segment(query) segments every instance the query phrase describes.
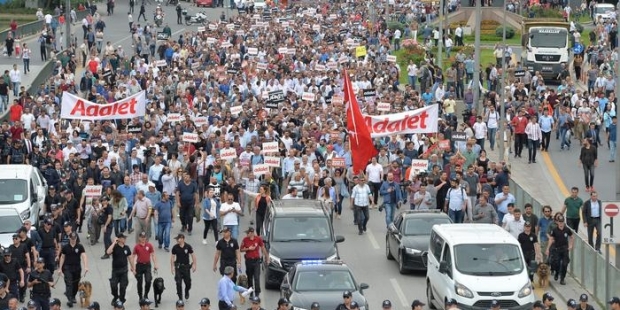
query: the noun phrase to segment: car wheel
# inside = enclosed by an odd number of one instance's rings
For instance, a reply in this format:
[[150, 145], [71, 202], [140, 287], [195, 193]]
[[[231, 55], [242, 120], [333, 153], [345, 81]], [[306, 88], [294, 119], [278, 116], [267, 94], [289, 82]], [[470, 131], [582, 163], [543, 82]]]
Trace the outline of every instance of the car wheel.
[[399, 273], [403, 274], [407, 273], [407, 270], [405, 269], [404, 262], [404, 258], [402, 252], [403, 251], [399, 251], [398, 257], [398, 261]]
[[433, 298], [431, 286], [430, 281], [427, 281], [426, 296], [427, 294], [427, 302], [429, 309], [436, 309], [435, 305], [433, 303]]
[[386, 247], [385, 245], [386, 251], [386, 256], [388, 260], [394, 260], [394, 258], [391, 252], [389, 245], [388, 239], [386, 236], [386, 243], [385, 241]]

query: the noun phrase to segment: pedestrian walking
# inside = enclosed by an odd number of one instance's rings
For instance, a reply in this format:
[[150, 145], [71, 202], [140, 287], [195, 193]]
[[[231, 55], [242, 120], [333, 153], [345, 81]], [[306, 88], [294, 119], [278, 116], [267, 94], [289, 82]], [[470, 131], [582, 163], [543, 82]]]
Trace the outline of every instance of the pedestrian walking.
[[232, 237], [230, 227], [224, 226], [220, 232], [223, 236], [216, 244], [216, 252], [214, 258], [213, 267], [213, 271], [216, 271], [218, 262], [220, 263], [219, 271], [221, 275], [225, 275], [224, 271], [226, 267], [232, 267], [235, 274], [233, 278], [236, 283], [236, 272], [241, 266], [241, 258], [239, 245], [237, 240]]
[[126, 238], [124, 234], [120, 233], [116, 237], [113, 243], [107, 248], [106, 253], [112, 257], [112, 270], [110, 280], [110, 285], [113, 298], [112, 303], [113, 304], [120, 302], [124, 304], [126, 300], [125, 298], [127, 285], [128, 285], [128, 271], [131, 271], [135, 276], [136, 274], [134, 261], [132, 258], [132, 253], [130, 247], [125, 244]]
[[[588, 244], [596, 250], [600, 254], [602, 227], [601, 217], [602, 215], [602, 202], [598, 198], [598, 193], [595, 191], [590, 191], [590, 199], [584, 202], [581, 210], [582, 212], [582, 217], [584, 226], [587, 230]], [[593, 241], [594, 235], [596, 229], [596, 242]]]
[[23, 61], [24, 69], [24, 75], [27, 75], [30, 71], [30, 60], [32, 55], [32, 51], [31, 50], [27, 45], [27, 43], [23, 43], [22, 46], [22, 52], [21, 56]]
[[150, 199], [146, 198], [144, 190], [139, 190], [136, 197], [130, 218], [136, 218], [136, 241], [138, 244], [141, 240], [140, 238], [144, 235], [148, 240], [151, 235], [151, 227], [150, 222], [152, 214], [153, 206]]
[[150, 291], [152, 280], [152, 269], [157, 273], [158, 267], [156, 256], [152, 245], [147, 240], [147, 235], [145, 231], [138, 234], [139, 242], [134, 247], [132, 261], [135, 266], [134, 273], [137, 280], [137, 288], [139, 299], [147, 299]]
[[511, 121], [511, 125], [514, 131], [515, 140], [514, 143], [515, 157], [521, 157], [524, 143], [527, 143], [527, 135], [525, 129], [528, 123], [527, 118], [525, 115], [525, 109], [520, 109], [517, 116], [514, 117]]
[[145, 14], [146, 11], [144, 3], [142, 3], [140, 7], [139, 15], [137, 20], [138, 22], [140, 21], [140, 17], [143, 17], [145, 22], [147, 20]]
[[540, 125], [537, 121], [537, 116], [530, 116], [529, 122], [526, 126], [525, 131], [528, 141], [528, 164], [536, 163], [536, 158], [537, 152], [539, 148], [542, 137], [542, 133]]
[[358, 225], [358, 234], [361, 235], [365, 232], [367, 228], [366, 225], [369, 220], [369, 208], [371, 204], [372, 194], [370, 187], [365, 183], [365, 177], [354, 177], [354, 181], [356, 184], [351, 191], [350, 198], [350, 205], [354, 208], [354, 212], [355, 224]]
[[395, 182], [394, 178], [394, 174], [390, 172], [387, 175], [387, 180], [382, 182], [380, 187], [379, 192], [382, 197], [383, 203], [382, 207], [385, 211], [385, 219], [386, 227], [390, 225], [393, 222], [394, 214], [399, 207], [403, 199], [403, 194], [401, 188], [399, 184]]
[[542, 255], [539, 242], [537, 237], [530, 222], [525, 222], [524, 227], [524, 231], [518, 235], [517, 239], [521, 246], [524, 257], [527, 265], [530, 281], [533, 281], [536, 268], [537, 264], [542, 262]]
[[574, 238], [572, 230], [571, 230], [565, 226], [564, 217], [560, 215], [556, 219], [557, 227], [553, 229], [549, 235], [550, 236], [545, 255], [550, 256], [550, 250], [553, 249], [553, 256], [548, 260], [554, 265], [553, 270], [555, 271], [554, 280], [560, 279], [560, 284], [564, 285], [566, 284], [565, 279], [569, 262], [570, 262], [569, 256], [569, 252], [572, 248], [574, 243]]
[[[246, 231], [247, 236], [243, 238], [240, 248], [241, 252], [245, 253], [244, 258], [245, 258], [246, 274], [248, 278], [248, 286], [254, 288], [254, 296], [258, 297], [261, 292], [260, 283], [261, 263], [263, 258], [268, 266], [270, 264], [269, 256], [263, 241], [261, 237], [257, 235], [253, 227], [249, 227]], [[260, 258], [262, 253], [262, 259]]]
[[6, 287], [8, 293], [15, 297], [19, 297], [19, 287], [24, 287], [24, 272], [20, 264], [16, 259], [12, 258], [12, 251], [10, 248], [6, 248], [2, 251], [3, 259], [0, 263], [0, 272], [4, 274], [8, 277], [10, 286]]
[[108, 247], [112, 244], [111, 235], [113, 231], [113, 213], [114, 211], [112, 206], [109, 202], [109, 198], [106, 196], [101, 197], [102, 209], [98, 220], [101, 224], [102, 229], [104, 236], [103, 235], [104, 247], [104, 253], [101, 259], [108, 259], [109, 257], [106, 251]]
[[178, 183], [175, 196], [177, 201], [176, 202], [179, 209], [179, 214], [181, 221], [181, 232], [187, 231], [190, 236], [193, 228], [194, 207], [200, 208], [199, 191], [197, 183], [191, 179], [189, 172], [184, 172], [182, 181]]
[[579, 228], [579, 224], [581, 217], [580, 211], [583, 204], [583, 200], [578, 196], [579, 192], [578, 187], [571, 187], [571, 195], [565, 199], [561, 213], [565, 215], [566, 223], [568, 227], [572, 229], [577, 233]]
[[175, 216], [173, 208], [174, 207], [172, 201], [170, 200], [168, 192], [164, 190], [162, 194], [161, 200], [155, 204], [154, 209], [155, 219], [157, 219], [157, 234], [158, 248], [161, 249], [163, 244], [164, 249], [168, 251], [170, 247], [170, 233], [172, 224], [175, 220]]
[[218, 284], [218, 310], [227, 310], [236, 309], [234, 302], [235, 292], [246, 292], [248, 289], [235, 285], [234, 279], [235, 275], [235, 268], [231, 266], [227, 266], [222, 270], [223, 275]]
[[598, 155], [597, 148], [592, 145], [589, 139], [583, 139], [581, 151], [579, 157], [579, 166], [583, 167], [585, 183], [586, 188], [586, 192], [594, 191], [594, 187], [593, 185], [595, 173], [595, 169], [598, 165]]
[[204, 223], [203, 238], [202, 244], [206, 245], [208, 244], [207, 237], [209, 230], [212, 229], [215, 241], [216, 244], [218, 240], [218, 218], [220, 206], [220, 201], [214, 198], [214, 190], [208, 188], [202, 203], [202, 218]]
[[[191, 275], [190, 270], [195, 273], [197, 262], [193, 247], [185, 242], [185, 235], [180, 233], [175, 238], [177, 242], [172, 249], [170, 262], [171, 264], [171, 270], [175, 278], [177, 295], [182, 302], [183, 296], [182, 283], [185, 284], [184, 296], [186, 301], [190, 298], [191, 280]], [[191, 255], [191, 261], [189, 260]]]
[[55, 262], [56, 254], [60, 249], [59, 245], [57, 241], [57, 234], [53, 227], [54, 223], [53, 220], [48, 218], [44, 222], [43, 226], [39, 228], [38, 233], [40, 236], [42, 241], [41, 245], [41, 249], [39, 252], [39, 257], [43, 258], [43, 262], [45, 263], [45, 269], [51, 272], [53, 272], [55, 268]]
[[78, 233], [72, 232], [69, 237], [69, 243], [62, 247], [59, 262], [59, 277], [64, 275], [65, 289], [65, 295], [68, 299], [67, 306], [72, 307], [77, 303], [75, 296], [78, 292], [78, 285], [82, 278], [82, 269], [83, 267], [85, 276], [88, 271], [88, 259], [83, 245], [78, 242]]
[[28, 283], [28, 287], [31, 288], [31, 299], [39, 305], [41, 310], [50, 310], [49, 303], [51, 295], [51, 288], [55, 286], [52, 273], [51, 271], [45, 268], [46, 264], [45, 258], [40, 257], [36, 260], [35, 269], [29, 275]]

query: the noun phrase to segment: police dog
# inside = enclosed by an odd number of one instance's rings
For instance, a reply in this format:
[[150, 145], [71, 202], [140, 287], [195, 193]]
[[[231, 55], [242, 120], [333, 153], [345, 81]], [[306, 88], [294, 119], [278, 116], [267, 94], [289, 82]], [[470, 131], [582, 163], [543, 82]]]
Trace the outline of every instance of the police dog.
[[[245, 274], [240, 274], [237, 278], [237, 280], [236, 284], [239, 286], [246, 288], [248, 288], [249, 284], [247, 275]], [[239, 299], [241, 304], [245, 304], [246, 300], [247, 299], [243, 296], [241, 292], [239, 292]]]
[[165, 289], [164, 280], [163, 278], [159, 277], [158, 277], [154, 279], [153, 283], [154, 297], [155, 307], [159, 307], [158, 306], [161, 302], [162, 295]]
[[549, 284], [550, 269], [548, 264], [544, 263], [540, 263], [542, 264], [539, 264], [536, 272], [538, 279], [538, 283], [540, 288], [547, 288]]
[[83, 309], [84, 308], [88, 307], [91, 303], [90, 299], [92, 295], [92, 284], [88, 281], [80, 281], [78, 285], [78, 294], [80, 305]]

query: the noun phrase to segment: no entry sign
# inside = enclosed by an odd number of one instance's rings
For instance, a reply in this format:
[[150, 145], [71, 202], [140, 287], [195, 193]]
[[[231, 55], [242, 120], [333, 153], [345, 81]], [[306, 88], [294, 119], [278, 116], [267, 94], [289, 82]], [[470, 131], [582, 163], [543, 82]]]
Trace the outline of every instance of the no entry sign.
[[620, 244], [620, 228], [614, 228], [614, 226], [620, 225], [620, 224], [615, 224], [615, 219], [620, 213], [620, 202], [603, 202], [602, 208], [603, 214], [601, 218], [602, 226], [602, 239], [603, 243], [608, 244]]

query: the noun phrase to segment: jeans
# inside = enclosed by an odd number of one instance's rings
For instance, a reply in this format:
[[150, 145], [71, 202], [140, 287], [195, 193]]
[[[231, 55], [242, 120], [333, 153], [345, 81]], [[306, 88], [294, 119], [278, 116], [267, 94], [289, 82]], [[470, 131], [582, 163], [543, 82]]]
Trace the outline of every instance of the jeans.
[[550, 143], [551, 135], [551, 131], [547, 132], [542, 132], [542, 139], [541, 146], [542, 150], [547, 151]]
[[449, 209], [448, 212], [448, 216], [452, 219], [453, 223], [463, 223], [464, 215], [464, 214], [463, 210], [455, 210]]
[[540, 142], [541, 141], [537, 140], [528, 139], [528, 158], [529, 162], [535, 162], [536, 160], [537, 148], [538, 150]]
[[487, 133], [490, 146], [490, 150], [494, 150], [496, 141], [496, 134], [498, 129], [496, 128], [487, 128]]
[[498, 220], [498, 224], [501, 226], [503, 223], [503, 219], [506, 214], [507, 213], [505, 213], [501, 211], [497, 210]]
[[567, 127], [563, 127], [558, 131], [560, 131], [561, 145], [562, 150], [564, 147], [565, 146], [569, 148], [570, 148], [571, 142], [569, 138], [567, 135], [569, 129]]
[[610, 139], [609, 143], [610, 149], [610, 161], [615, 161], [616, 153], [616, 141], [611, 141]]
[[239, 238], [238, 237], [239, 231], [238, 225], [223, 225], [231, 230], [231, 237], [235, 239]]
[[0, 95], [0, 110], [2, 111], [6, 111], [8, 108], [9, 99], [8, 95]]
[[113, 229], [112, 225], [107, 225], [109, 226], [106, 226], [103, 236], [104, 246], [104, 255], [106, 254], [105, 251], [109, 248], [112, 243], [111, 237]]
[[169, 222], [161, 223], [162, 222], [158, 223], [158, 231], [157, 229], [158, 242], [159, 246], [162, 246], [162, 243], [165, 248], [169, 248], [170, 246], [170, 236], [171, 224], [173, 224]]
[[416, 88], [416, 83], [417, 77], [415, 76], [408, 76], [408, 81], [411, 87], [414, 89]]
[[594, 176], [595, 176], [594, 169], [595, 169], [594, 164], [589, 165], [583, 164], [584, 176], [586, 188], [587, 186], [588, 188], [593, 186]]
[[24, 58], [23, 60], [24, 68], [24, 72], [25, 74], [30, 72], [30, 66], [29, 68], [30, 63], [30, 59], [28, 58]]
[[335, 206], [334, 211], [337, 215], [341, 215], [342, 211], [342, 204], [344, 197], [341, 195], [339, 195], [338, 200], [334, 205]]
[[[588, 221], [587, 232], [588, 240], [588, 244], [594, 248], [595, 250], [600, 251], [601, 243], [601, 219], [599, 218], [592, 218]], [[597, 234], [596, 239], [594, 244], [593, 240], [593, 237], [594, 231], [595, 229]]]
[[17, 97], [19, 94], [20, 82], [11, 82], [13, 86], [13, 92], [15, 97]]
[[385, 212], [385, 217], [386, 227], [390, 225], [393, 221], [394, 215], [396, 208], [397, 204], [395, 203], [386, 204], [388, 203], [384, 204]]
[[369, 218], [369, 206], [355, 206], [355, 218], [356, 218], [359, 231], [361, 233], [366, 230], [366, 226], [368, 222]]
[[116, 219], [118, 220], [113, 220], [112, 223], [111, 223], [114, 229], [114, 234], [117, 235], [122, 232], [123, 232], [123, 219]]

